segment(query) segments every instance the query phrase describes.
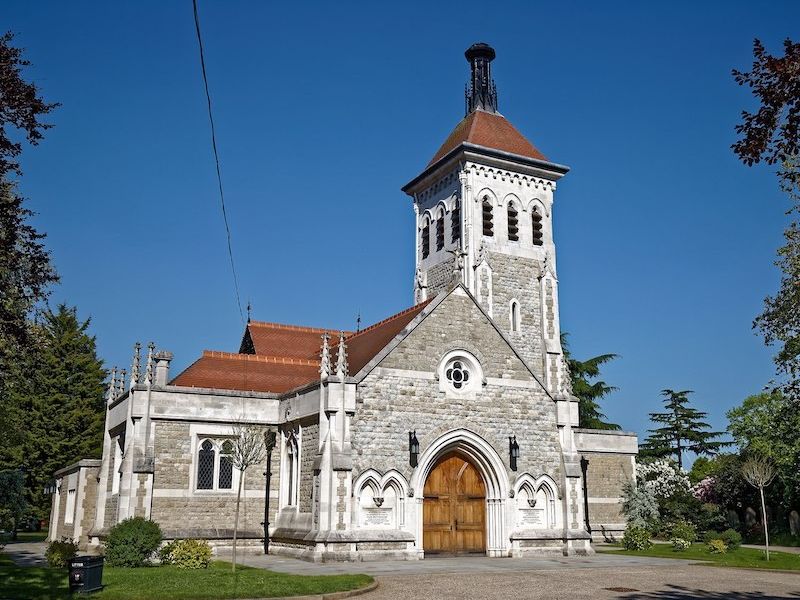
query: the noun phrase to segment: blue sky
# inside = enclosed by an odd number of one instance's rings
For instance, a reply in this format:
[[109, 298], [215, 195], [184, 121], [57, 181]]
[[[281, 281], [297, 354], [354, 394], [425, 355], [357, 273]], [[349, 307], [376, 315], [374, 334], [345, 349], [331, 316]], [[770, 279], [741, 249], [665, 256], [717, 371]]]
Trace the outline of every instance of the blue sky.
[[[643, 433], [663, 387], [696, 390], [695, 401], [717, 427], [725, 427], [724, 411], [762, 388], [773, 375], [772, 354], [750, 328], [765, 295], [777, 289], [778, 273], [772, 264], [786, 219], [786, 204], [769, 169], [742, 167], [730, 150], [740, 110], [754, 106], [751, 95], [732, 81], [730, 68], [749, 68], [754, 36], [778, 53], [785, 37], [797, 34], [800, 4], [791, 2], [551, 3], [279, 3], [199, 1], [236, 262], [244, 304], [250, 299], [257, 320], [353, 329], [358, 312], [368, 324], [412, 304], [413, 212], [400, 187], [420, 171], [463, 114], [463, 89], [469, 70], [462, 51], [474, 41], [488, 41], [498, 50], [494, 68], [502, 113], [548, 157], [573, 169], [559, 184], [555, 210], [562, 325], [578, 358], [612, 351], [622, 356], [604, 371], [605, 380], [620, 389], [604, 403], [607, 415], [626, 429]], [[128, 366], [133, 341], [150, 341], [175, 353], [175, 368], [184, 368], [205, 349], [237, 350], [242, 331], [225, 247], [190, 0], [167, 2], [5, 2], [2, 27], [13, 29], [34, 65], [28, 73], [49, 100], [62, 102], [43, 144], [24, 151], [22, 191], [30, 200], [62, 278], [50, 301], [75, 304], [88, 317], [106, 365]]]

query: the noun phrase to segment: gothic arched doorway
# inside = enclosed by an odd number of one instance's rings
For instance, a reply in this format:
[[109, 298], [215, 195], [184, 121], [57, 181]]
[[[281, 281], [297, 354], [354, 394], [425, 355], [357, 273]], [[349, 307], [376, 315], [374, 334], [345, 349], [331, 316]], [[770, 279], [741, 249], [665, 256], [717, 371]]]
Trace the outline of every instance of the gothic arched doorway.
[[449, 453], [439, 460], [427, 477], [424, 488], [423, 519], [423, 546], [425, 554], [446, 553], [486, 553], [486, 491], [483, 479], [477, 468], [466, 458], [456, 453]]

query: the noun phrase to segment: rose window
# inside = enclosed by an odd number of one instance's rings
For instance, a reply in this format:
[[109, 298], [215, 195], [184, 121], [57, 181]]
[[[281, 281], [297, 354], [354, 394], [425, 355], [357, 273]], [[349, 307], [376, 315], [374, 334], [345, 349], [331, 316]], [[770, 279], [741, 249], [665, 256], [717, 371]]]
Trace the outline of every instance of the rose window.
[[449, 383], [457, 390], [467, 385], [470, 377], [470, 372], [466, 364], [460, 360], [454, 360], [448, 367], [445, 372], [445, 375]]

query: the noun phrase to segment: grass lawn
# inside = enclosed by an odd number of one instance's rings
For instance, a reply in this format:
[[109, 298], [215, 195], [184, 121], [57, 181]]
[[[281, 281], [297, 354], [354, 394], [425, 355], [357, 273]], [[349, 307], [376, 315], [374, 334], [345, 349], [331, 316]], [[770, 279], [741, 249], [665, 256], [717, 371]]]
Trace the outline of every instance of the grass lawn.
[[723, 554], [709, 554], [706, 544], [696, 543], [685, 551], [680, 552], [674, 551], [671, 544], [654, 544], [650, 549], [643, 551], [634, 551], [626, 550], [618, 546], [613, 550], [601, 550], [613, 554], [685, 559], [695, 560], [718, 566], [768, 569], [793, 570], [800, 571], [800, 555], [770, 551], [770, 561], [765, 560], [763, 550], [747, 548], [742, 548]]
[[43, 542], [46, 538], [47, 534], [46, 530], [36, 532], [20, 531], [17, 532], [17, 541], [11, 541], [11, 533], [7, 532], [0, 534], [0, 541], [7, 544], [12, 543]]
[[[365, 575], [301, 576], [239, 566], [235, 574], [231, 573], [230, 563], [214, 562], [206, 570], [184, 570], [169, 566], [132, 569], [105, 567], [103, 575], [104, 590], [90, 596], [98, 600], [161, 600], [263, 598], [279, 596], [320, 594], [354, 589], [368, 585], [373, 579]], [[12, 600], [64, 599], [71, 598], [68, 592], [66, 570], [13, 566], [9, 558], [0, 553], [0, 598]]]

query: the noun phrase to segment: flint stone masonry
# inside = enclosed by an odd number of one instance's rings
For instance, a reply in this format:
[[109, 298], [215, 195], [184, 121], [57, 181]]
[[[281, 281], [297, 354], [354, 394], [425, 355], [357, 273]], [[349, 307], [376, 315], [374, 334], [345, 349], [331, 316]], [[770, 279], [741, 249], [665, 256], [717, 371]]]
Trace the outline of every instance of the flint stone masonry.
[[300, 470], [299, 491], [299, 507], [301, 512], [308, 513], [312, 512], [312, 501], [313, 483], [314, 465], [319, 449], [319, 423], [315, 422], [303, 426]]

